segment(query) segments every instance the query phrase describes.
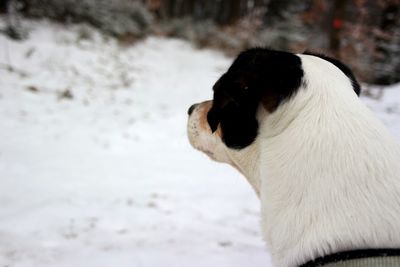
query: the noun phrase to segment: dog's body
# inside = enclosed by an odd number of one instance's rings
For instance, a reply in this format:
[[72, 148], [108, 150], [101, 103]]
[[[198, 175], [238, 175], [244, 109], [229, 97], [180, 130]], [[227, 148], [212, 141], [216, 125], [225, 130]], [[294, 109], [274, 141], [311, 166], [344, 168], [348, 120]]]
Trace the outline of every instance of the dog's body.
[[[239, 57], [225, 75], [217, 83], [214, 89], [214, 101], [205, 102], [192, 108], [188, 126], [189, 139], [194, 147], [206, 153], [215, 160], [229, 163], [240, 171], [248, 180], [261, 200], [262, 228], [265, 239], [276, 265], [280, 267], [295, 267], [321, 256], [348, 250], [376, 248], [400, 248], [400, 147], [386, 128], [357, 97], [357, 85], [352, 76], [325, 59], [310, 55], [293, 55], [284, 62], [293, 60], [295, 66], [285, 66], [289, 69], [286, 73], [284, 65], [276, 67], [261, 75], [250, 75], [260, 67], [257, 57], [264, 57], [262, 65], [272, 63], [280, 58], [266, 49], [264, 56], [262, 49], [244, 52], [253, 54], [249, 63]], [[286, 79], [295, 79], [293, 83], [281, 79], [288, 72]], [[261, 80], [276, 79], [270, 84]], [[287, 87], [281, 92], [278, 86]]]

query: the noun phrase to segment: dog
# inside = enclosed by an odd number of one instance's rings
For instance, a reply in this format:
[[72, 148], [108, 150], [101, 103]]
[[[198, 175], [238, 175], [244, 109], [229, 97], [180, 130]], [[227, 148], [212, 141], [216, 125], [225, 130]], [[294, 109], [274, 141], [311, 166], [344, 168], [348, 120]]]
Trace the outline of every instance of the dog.
[[208, 155], [213, 160], [230, 164], [244, 175], [261, 201], [261, 226], [263, 235], [275, 265], [279, 267], [320, 266], [339, 260], [370, 257], [399, 256], [400, 240], [400, 146], [389, 131], [359, 99], [360, 86], [349, 67], [335, 59], [312, 53], [296, 54], [263, 48], [253, 48], [240, 53], [229, 68], [218, 80], [213, 87], [213, 99], [190, 106], [187, 130], [189, 140], [192, 146]]

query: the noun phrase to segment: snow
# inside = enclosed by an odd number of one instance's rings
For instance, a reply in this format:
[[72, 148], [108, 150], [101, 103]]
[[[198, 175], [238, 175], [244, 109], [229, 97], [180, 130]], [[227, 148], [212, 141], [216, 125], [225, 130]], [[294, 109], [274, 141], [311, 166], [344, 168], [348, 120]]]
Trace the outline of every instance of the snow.
[[[93, 267], [112, 266], [124, 267], [179, 266], [272, 266], [269, 255], [260, 233], [258, 200], [243, 177], [229, 166], [212, 162], [204, 155], [191, 148], [186, 137], [187, 108], [193, 103], [212, 98], [211, 86], [230, 63], [230, 59], [215, 51], [196, 49], [184, 41], [151, 37], [133, 46], [121, 47], [116, 42], [83, 25], [62, 26], [44, 21], [23, 21], [30, 31], [30, 38], [22, 42], [15, 42], [0, 34], [0, 266], [16, 267], [37, 266]], [[386, 89], [381, 99], [363, 98], [367, 103], [400, 139], [400, 85]], [[85, 38], [83, 32], [90, 32], [90, 38]], [[371, 87], [371, 92], [380, 91]]]

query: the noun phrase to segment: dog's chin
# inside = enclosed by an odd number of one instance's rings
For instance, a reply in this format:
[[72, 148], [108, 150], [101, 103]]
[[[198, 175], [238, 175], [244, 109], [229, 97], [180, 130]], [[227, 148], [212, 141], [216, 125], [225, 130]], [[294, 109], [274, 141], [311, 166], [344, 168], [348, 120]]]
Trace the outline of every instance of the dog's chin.
[[215, 161], [219, 161], [216, 157], [214, 152], [211, 151], [206, 149], [199, 148], [193, 147], [196, 149], [202, 152], [207, 155], [210, 159]]
[[191, 131], [194, 128], [188, 127], [188, 134], [189, 141], [192, 147], [197, 150], [200, 151], [206, 155], [212, 160], [219, 162], [226, 163], [231, 163], [227, 156], [226, 150], [222, 142], [214, 134], [201, 132], [197, 131]]
[[210, 150], [199, 148], [196, 149], [202, 152], [207, 155], [210, 159], [218, 162], [223, 162], [222, 160], [218, 159], [218, 158], [215, 153], [215, 152]]
[[219, 153], [217, 152], [204, 149], [198, 149], [208, 156], [211, 160], [222, 163], [226, 163], [231, 164], [230, 160], [226, 157], [225, 153]]
[[[205, 154], [211, 159], [215, 161], [221, 162], [223, 161], [219, 160], [217, 156], [215, 151], [210, 148], [214, 147], [214, 149], [217, 145], [216, 144], [210, 144], [210, 143], [210, 141], [206, 142], [199, 142], [199, 139], [205, 139], [204, 137], [202, 138], [197, 134], [197, 136], [196, 136], [189, 131], [188, 132], [189, 141], [192, 147], [197, 150], [200, 151]], [[206, 144], [208, 143], [209, 144], [211, 145], [209, 145], [206, 147], [202, 144]]]

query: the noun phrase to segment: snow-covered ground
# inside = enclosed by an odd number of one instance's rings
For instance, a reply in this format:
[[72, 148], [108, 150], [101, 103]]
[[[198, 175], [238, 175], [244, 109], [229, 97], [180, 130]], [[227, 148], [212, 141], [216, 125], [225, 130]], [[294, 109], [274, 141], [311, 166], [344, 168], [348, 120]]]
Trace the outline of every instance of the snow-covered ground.
[[[31, 29], [30, 38], [23, 42], [14, 42], [0, 34], [0, 266], [17, 267], [50, 266], [81, 267], [137, 267], [182, 266], [199, 267], [272, 266], [259, 229], [259, 203], [250, 187], [240, 175], [229, 166], [212, 162], [205, 156], [191, 148], [186, 139], [186, 112], [190, 104], [211, 98], [211, 85], [232, 61], [215, 51], [193, 49], [187, 42], [169, 39], [149, 38], [131, 47], [120, 47], [115, 42], [82, 25], [66, 27], [46, 22], [24, 21], [25, 26]], [[400, 86], [393, 86], [378, 100], [364, 98], [400, 139]]]

